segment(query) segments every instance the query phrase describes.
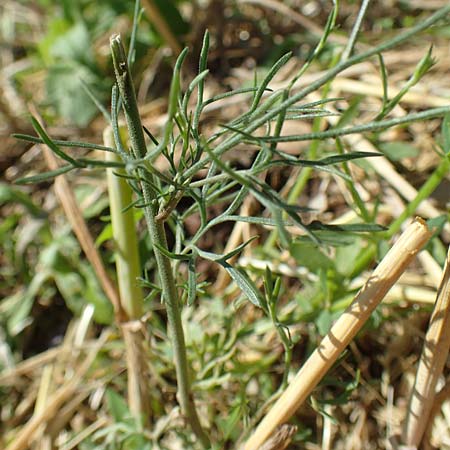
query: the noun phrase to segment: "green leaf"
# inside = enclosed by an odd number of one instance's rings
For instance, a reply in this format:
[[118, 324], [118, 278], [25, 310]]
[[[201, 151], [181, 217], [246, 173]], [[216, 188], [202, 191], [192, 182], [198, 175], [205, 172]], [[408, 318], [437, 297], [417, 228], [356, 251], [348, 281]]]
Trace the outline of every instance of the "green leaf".
[[379, 145], [380, 150], [390, 159], [393, 161], [397, 161], [403, 159], [401, 158], [416, 157], [419, 153], [419, 149], [409, 144], [402, 142], [387, 142]]
[[37, 175], [27, 177], [23, 177], [16, 180], [15, 181], [16, 184], [20, 185], [38, 183], [52, 179], [59, 175], [66, 173], [74, 169], [73, 165], [66, 165], [54, 170], [45, 172]]
[[219, 421], [219, 425], [223, 433], [224, 439], [228, 439], [232, 434], [236, 432], [237, 427], [242, 417], [243, 413], [243, 409], [240, 403], [232, 408], [228, 415], [227, 415], [226, 419]]
[[51, 50], [54, 43], [66, 33], [70, 28], [70, 22], [63, 19], [58, 18], [51, 21], [47, 24], [47, 33], [43, 38], [39, 40], [37, 47], [40, 54], [42, 58], [46, 64], [51, 64], [54, 60]]
[[444, 117], [442, 124], [443, 147], [444, 152], [447, 156], [450, 152], [450, 114], [447, 113]]
[[225, 269], [236, 284], [241, 290], [244, 295], [256, 306], [260, 308], [263, 308], [264, 301], [263, 300], [262, 295], [254, 283], [244, 271], [240, 269], [233, 267], [227, 263], [219, 261], [219, 262]]
[[336, 270], [342, 275], [346, 276], [350, 276], [353, 272], [355, 267], [355, 261], [357, 261], [360, 254], [367, 250], [367, 246], [363, 246], [363, 239], [355, 238], [353, 242], [348, 245], [338, 247], [336, 250], [335, 263]]
[[204, 106], [229, 97], [241, 94], [257, 92], [257, 88], [253, 87], [249, 87], [247, 88], [240, 88], [224, 93], [219, 94], [204, 101], [203, 106]]
[[51, 276], [48, 270], [44, 269], [36, 273], [32, 279], [28, 284], [25, 290], [22, 290], [10, 297], [2, 299], [0, 306], [0, 315], [4, 315], [6, 318], [8, 332], [11, 336], [15, 336], [22, 332], [32, 321], [30, 314], [36, 297], [47, 281]]
[[304, 242], [296, 240], [291, 243], [290, 248], [290, 253], [299, 265], [305, 267], [312, 272], [316, 273], [320, 270], [326, 270], [334, 267], [334, 265], [331, 259], [324, 254], [317, 245], [310, 242]]
[[195, 263], [195, 258], [193, 257], [189, 260], [188, 267], [188, 280], [187, 303], [188, 306], [192, 306], [196, 300], [197, 294], [197, 277]]
[[325, 310], [321, 311], [318, 317], [315, 322], [316, 325], [318, 330], [319, 334], [323, 336], [324, 335], [328, 332], [331, 326], [333, 318], [332, 315], [329, 310]]
[[277, 73], [287, 62], [292, 56], [292, 52], [288, 52], [288, 53], [284, 55], [277, 61], [275, 63], [271, 68], [263, 80], [255, 94], [253, 101], [248, 113], [249, 115], [255, 111], [268, 85]]
[[427, 220], [427, 224], [430, 229], [432, 229], [436, 228], [436, 229], [435, 233], [439, 234], [441, 233], [443, 228], [447, 222], [448, 218], [447, 214], [444, 214]]
[[50, 55], [56, 60], [76, 61], [88, 66], [93, 63], [94, 59], [92, 51], [91, 38], [87, 28], [84, 22], [80, 21], [68, 29], [52, 42], [50, 49]]
[[[101, 86], [101, 81], [98, 77], [89, 67], [74, 60], [59, 63], [50, 67], [48, 73], [46, 84], [49, 101], [55, 106], [57, 113], [67, 120], [80, 127], [85, 127], [97, 113], [97, 108], [90, 96], [83, 87], [83, 83], [93, 86]], [[104, 100], [105, 96], [100, 90], [92, 88], [92, 93], [99, 101]]]
[[43, 218], [47, 216], [46, 211], [34, 203], [31, 197], [28, 193], [17, 188], [2, 182], [0, 182], [0, 205], [7, 203], [14, 202], [23, 205], [28, 211], [32, 215], [39, 218]]
[[324, 224], [320, 221], [314, 220], [307, 226], [312, 230], [325, 230], [339, 232], [378, 232], [385, 231], [387, 228], [377, 224], [364, 223], [344, 224]]
[[82, 164], [79, 163], [74, 159], [61, 150], [52, 140], [47, 134], [43, 128], [35, 117], [31, 116], [31, 120], [33, 127], [37, 133], [42, 139], [44, 142], [57, 156], [73, 165], [75, 167], [82, 167]]
[[154, 246], [165, 256], [171, 259], [178, 260], [188, 260], [192, 257], [189, 255], [183, 254], [179, 254], [172, 252], [171, 252], [167, 249], [156, 243], [154, 243]]
[[258, 237], [259, 236], [254, 236], [252, 237], [231, 251], [224, 255], [223, 255], [221, 259], [224, 261], [225, 261], [231, 258], [241, 252], [247, 245]]
[[116, 423], [120, 423], [126, 421], [124, 420], [130, 417], [130, 412], [128, 408], [126, 400], [121, 396], [117, 393], [111, 389], [107, 388], [105, 394], [107, 406], [109, 412]]
[[[52, 142], [56, 145], [63, 147], [71, 147], [84, 148], [94, 150], [98, 150], [112, 152], [117, 152], [114, 148], [92, 143], [81, 142], [77, 141], [68, 141], [52, 139]], [[24, 134], [16, 133], [18, 134], [12, 134], [12, 137], [29, 142], [38, 143], [45, 143], [42, 139], [38, 137]]]

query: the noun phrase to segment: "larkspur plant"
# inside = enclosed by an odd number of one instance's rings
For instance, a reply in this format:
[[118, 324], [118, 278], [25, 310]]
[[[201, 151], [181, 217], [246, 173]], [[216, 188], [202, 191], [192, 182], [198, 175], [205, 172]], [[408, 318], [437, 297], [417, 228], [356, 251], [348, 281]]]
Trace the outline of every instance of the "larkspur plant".
[[[382, 52], [408, 41], [413, 36], [446, 17], [450, 10], [448, 5], [409, 30], [382, 44], [352, 56], [358, 24], [346, 49], [335, 58], [330, 69], [307, 87], [295, 91], [295, 83], [324, 49], [329, 35], [335, 26], [337, 7], [330, 15], [324, 33], [311, 57], [286, 88], [272, 91], [269, 84], [290, 58], [290, 53], [281, 57], [259, 83], [205, 99], [205, 81], [208, 75], [207, 61], [210, 36], [205, 32], [200, 58], [198, 74], [183, 91], [181, 77], [182, 66], [187, 54], [186, 48], [179, 56], [174, 68], [168, 99], [167, 121], [158, 140], [141, 125], [130, 68], [130, 62], [119, 35], [111, 36], [111, 48], [117, 85], [113, 87], [111, 113], [104, 112], [112, 127], [116, 146], [108, 146], [52, 140], [35, 118], [31, 120], [39, 137], [16, 135], [20, 139], [47, 144], [66, 164], [56, 170], [18, 181], [24, 183], [42, 181], [78, 168], [95, 168], [102, 167], [125, 171], [123, 175], [135, 193], [134, 206], [143, 209], [157, 267], [159, 287], [166, 310], [174, 357], [180, 406], [200, 444], [205, 448], [210, 448], [210, 440], [200, 421], [193, 398], [181, 313], [182, 308], [177, 267], [184, 261], [188, 273], [182, 297], [190, 308], [199, 296], [198, 274], [195, 269], [200, 258], [219, 264], [254, 305], [263, 309], [276, 328], [285, 349], [285, 375], [281, 388], [285, 386], [291, 358], [292, 342], [288, 331], [278, 320], [276, 308], [281, 283], [267, 268], [264, 278], [264, 294], [260, 290], [251, 273], [228, 262], [251, 241], [245, 242], [227, 254], [216, 254], [200, 248], [201, 239], [216, 226], [228, 222], [246, 222], [275, 229], [270, 238], [272, 250], [276, 244], [284, 248], [291, 248], [292, 238], [287, 227], [296, 226], [302, 230], [311, 245], [322, 245], [321, 232], [334, 234], [383, 231], [382, 227], [369, 223], [372, 219], [355, 189], [350, 190], [355, 202], [355, 210], [362, 220], [361, 224], [332, 226], [316, 222], [306, 225], [299, 214], [303, 211], [291, 198], [287, 200], [267, 183], [262, 176], [276, 166], [288, 169], [300, 167], [306, 169], [294, 184], [296, 196], [300, 192], [312, 170], [323, 170], [344, 179], [351, 189], [352, 180], [346, 166], [348, 162], [363, 158], [380, 157], [379, 153], [357, 152], [341, 152], [318, 159], [315, 151], [310, 152], [310, 159], [301, 159], [279, 150], [277, 144], [283, 142], [313, 141], [312, 150], [323, 140], [336, 139], [338, 149], [342, 149], [339, 139], [349, 134], [378, 132], [394, 126], [443, 116], [450, 111], [449, 107], [435, 108], [397, 118], [384, 119], [411, 86], [423, 76], [433, 63], [430, 52], [423, 58], [411, 79], [399, 94], [389, 101]], [[336, 99], [325, 98], [314, 102], [303, 102], [309, 93], [326, 88], [340, 72], [373, 56], [379, 58], [385, 94], [382, 110], [373, 121], [355, 126], [340, 126], [319, 132], [323, 118], [332, 115], [326, 105]], [[208, 135], [201, 130], [202, 114], [207, 106], [238, 94], [249, 96], [249, 105], [246, 112]], [[238, 170], [226, 161], [226, 154], [241, 144], [251, 146], [256, 155], [248, 168]], [[78, 147], [113, 152], [120, 157], [115, 162], [73, 157], [63, 151], [63, 147]], [[299, 135], [280, 136], [284, 122], [294, 119], [314, 119], [313, 133]], [[247, 195], [251, 195], [271, 214], [267, 217], [241, 216], [238, 211]], [[186, 219], [197, 213], [201, 221], [196, 233], [191, 237], [185, 228]], [[120, 110], [125, 116], [130, 145], [124, 143], [119, 127]], [[220, 203], [224, 211], [212, 219], [208, 219], [208, 207]], [[160, 156], [166, 159], [169, 169], [164, 172], [158, 170], [153, 163]], [[169, 248], [166, 237], [167, 228], [174, 236], [173, 248]], [[188, 199], [189, 207], [178, 211], [177, 206], [182, 199]], [[197, 98], [194, 108], [190, 107], [195, 93]], [[443, 163], [448, 171], [448, 159], [445, 155]]]

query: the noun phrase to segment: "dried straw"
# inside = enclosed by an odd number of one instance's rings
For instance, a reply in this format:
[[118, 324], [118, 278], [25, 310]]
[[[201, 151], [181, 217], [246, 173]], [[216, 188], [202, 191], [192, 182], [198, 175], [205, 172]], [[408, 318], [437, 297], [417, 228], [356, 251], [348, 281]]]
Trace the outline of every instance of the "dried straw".
[[256, 450], [265, 442], [278, 426], [286, 422], [290, 418], [306, 399], [368, 319], [370, 315], [418, 252], [431, 236], [431, 232], [423, 220], [417, 218], [404, 232], [374, 271], [363, 287], [358, 293], [352, 303], [344, 312], [321, 342], [319, 346], [302, 367], [283, 394], [273, 406], [246, 443], [245, 450]]

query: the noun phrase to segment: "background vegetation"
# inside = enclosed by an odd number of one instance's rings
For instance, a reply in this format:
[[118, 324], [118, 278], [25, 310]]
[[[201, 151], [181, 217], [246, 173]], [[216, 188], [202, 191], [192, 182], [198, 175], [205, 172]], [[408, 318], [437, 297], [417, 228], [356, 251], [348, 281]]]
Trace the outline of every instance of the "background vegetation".
[[[0, 132], [4, 150], [0, 156], [1, 253], [0, 306], [0, 446], [7, 448], [151, 449], [200, 448], [204, 431], [214, 448], [237, 448], [243, 442], [347, 306], [410, 219], [419, 213], [434, 227], [434, 237], [291, 421], [297, 428], [289, 448], [328, 449], [395, 448], [395, 436], [401, 433], [418, 359], [444, 265], [449, 238], [448, 207], [449, 97], [448, 10], [427, 28], [426, 22], [448, 2], [370, 2], [359, 29], [360, 2], [234, 1], [143, 1], [141, 11], [133, 2], [5, 1], [1, 4]], [[126, 103], [121, 86], [110, 95], [116, 79], [111, 57], [110, 35], [120, 33], [128, 55], [151, 165], [118, 125], [123, 117], [116, 103]], [[170, 261], [186, 347], [186, 389], [194, 394], [196, 413], [180, 391], [180, 362], [165, 289], [156, 257]], [[450, 449], [445, 369], [439, 383], [441, 394], [423, 445]], [[124, 295], [117, 258], [132, 247], [136, 237], [136, 252], [124, 261], [135, 260], [139, 283], [131, 283], [139, 306], [113, 302]], [[108, 192], [105, 166], [113, 177], [122, 170], [120, 191], [132, 187], [117, 211], [129, 213], [125, 236], [118, 236], [111, 199], [121, 195]], [[88, 227], [74, 234], [74, 219], [66, 214], [72, 193]], [[56, 152], [70, 192], [54, 180], [54, 163], [42, 142]], [[92, 236], [106, 270], [93, 266], [85, 247], [88, 234]], [[151, 214], [168, 239], [156, 244], [149, 221]], [[418, 31], [394, 46], [396, 38], [414, 27]], [[105, 150], [113, 148], [118, 159], [104, 162]], [[353, 46], [352, 30], [360, 31]], [[112, 122], [112, 134], [103, 133]], [[195, 413], [201, 422], [196, 432]]]

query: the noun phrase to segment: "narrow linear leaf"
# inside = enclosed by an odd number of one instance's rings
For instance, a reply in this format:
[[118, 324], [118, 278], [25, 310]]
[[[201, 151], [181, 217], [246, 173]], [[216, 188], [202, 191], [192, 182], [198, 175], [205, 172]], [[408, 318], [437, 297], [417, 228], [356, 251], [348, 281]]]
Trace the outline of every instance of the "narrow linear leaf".
[[189, 259], [188, 268], [188, 280], [187, 303], [188, 306], [192, 306], [196, 299], [197, 291], [197, 277], [195, 265], [195, 257], [194, 255]]
[[318, 160], [306, 160], [300, 159], [278, 160], [272, 161], [267, 165], [275, 165], [284, 164], [305, 166], [316, 167], [323, 167], [353, 160], [358, 159], [369, 157], [379, 157], [384, 155], [382, 153], [370, 152], [353, 152], [344, 154], [334, 155]]
[[[219, 216], [220, 222], [232, 221], [235, 222], [242, 222], [249, 223], [257, 225], [266, 226], [276, 226], [276, 221], [270, 218], [248, 216], [230, 215]], [[283, 226], [293, 226], [293, 222], [283, 221]]]
[[143, 125], [143, 129], [145, 133], [155, 145], [159, 145], [159, 143], [155, 137], [148, 129], [148, 128]]
[[83, 164], [84, 167], [88, 167], [113, 168], [123, 168], [126, 166], [125, 163], [116, 161], [108, 161], [89, 158], [78, 158], [77, 161]]
[[324, 224], [319, 221], [312, 221], [308, 226], [310, 229], [317, 230], [341, 231], [352, 232], [376, 232], [385, 231], [387, 228], [377, 224], [368, 224], [364, 223], [348, 224], [336, 225]]
[[267, 87], [270, 82], [281, 68], [285, 65], [292, 55], [292, 52], [288, 52], [288, 53], [284, 55], [277, 61], [275, 63], [261, 83], [256, 92], [254, 97], [253, 102], [250, 108], [249, 113], [251, 113], [255, 111], [263, 94]]
[[79, 168], [84, 166], [78, 162], [74, 159], [61, 150], [51, 139], [44, 130], [38, 121], [34, 116], [31, 116], [31, 121], [34, 128], [37, 133], [42, 139], [45, 144], [57, 155], [62, 159], [70, 163], [74, 166]]
[[[241, 88], [237, 89], [224, 93], [219, 94], [208, 99], [204, 101], [203, 106], [204, 107], [215, 102], [231, 97], [236, 95], [249, 93], [256, 92], [258, 88], [253, 87], [250, 87], [246, 88]], [[272, 90], [268, 89], [266, 90], [270, 91]]]
[[66, 165], [60, 167], [57, 169], [38, 174], [33, 176], [20, 178], [14, 181], [17, 184], [22, 185], [27, 184], [38, 183], [52, 179], [59, 175], [66, 173], [74, 169], [74, 165]]
[[228, 253], [222, 256], [222, 259], [225, 261], [231, 258], [242, 251], [248, 244], [256, 239], [257, 239], [258, 236], [254, 236], [252, 237]]
[[447, 113], [444, 117], [442, 124], [443, 147], [444, 152], [447, 156], [450, 152], [450, 113]]
[[191, 257], [191, 255], [178, 254], [171, 252], [157, 243], [156, 242], [152, 244], [167, 257], [171, 259], [180, 260], [189, 260]]
[[[113, 148], [97, 144], [75, 141], [53, 140], [53, 143], [59, 146], [64, 147], [71, 147], [84, 148], [88, 149], [105, 151], [110, 152], [115, 152], [115, 149]], [[38, 137], [19, 133], [14, 133], [16, 134], [12, 134], [12, 137], [21, 140], [34, 143], [40, 143], [40, 144], [44, 143], [43, 139]]]
[[[416, 121], [427, 120], [432, 118], [441, 117], [450, 112], [450, 106], [446, 106], [442, 107], [433, 108], [417, 113], [412, 113], [402, 117], [390, 119], [349, 127], [326, 130], [326, 131], [314, 133], [308, 133], [301, 135], [289, 135], [277, 137], [259, 137], [258, 140], [269, 142], [289, 142], [313, 140], [319, 139], [334, 138], [351, 134], [356, 134], [366, 132], [378, 132], [394, 126], [411, 123]], [[238, 130], [231, 130], [246, 136], [250, 136], [249, 133]]]
[[98, 99], [96, 95], [87, 83], [81, 78], [79, 79], [81, 87], [83, 88], [85, 92], [105, 118], [110, 124], [111, 121], [111, 117], [109, 113], [103, 105], [100, 99]]

